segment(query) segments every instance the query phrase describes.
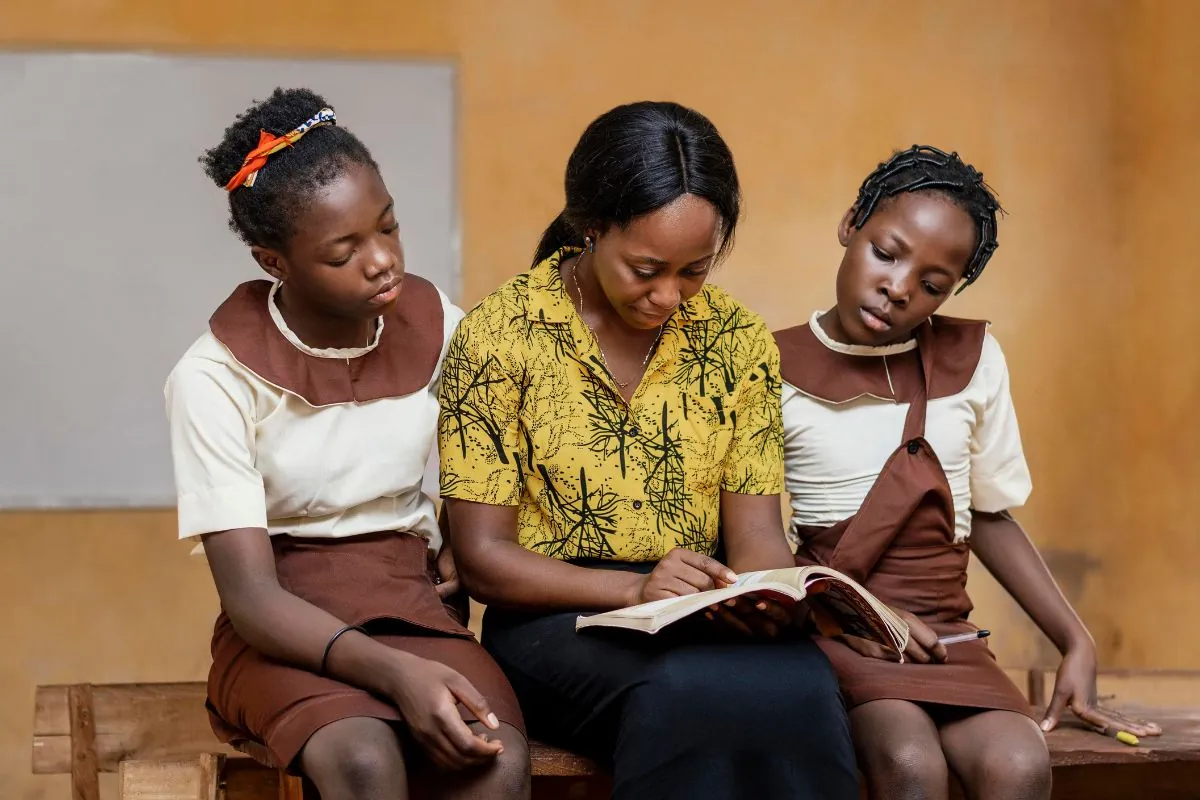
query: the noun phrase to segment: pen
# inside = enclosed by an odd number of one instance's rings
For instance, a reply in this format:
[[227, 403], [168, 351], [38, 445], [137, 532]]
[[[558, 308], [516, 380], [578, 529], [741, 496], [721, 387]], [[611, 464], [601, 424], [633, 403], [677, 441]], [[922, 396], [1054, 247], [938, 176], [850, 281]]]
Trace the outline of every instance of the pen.
[[973, 632], [946, 636], [938, 638], [938, 644], [947, 645], [965, 642], [983, 638], [990, 636], [990, 631], [986, 630], [980, 630]]

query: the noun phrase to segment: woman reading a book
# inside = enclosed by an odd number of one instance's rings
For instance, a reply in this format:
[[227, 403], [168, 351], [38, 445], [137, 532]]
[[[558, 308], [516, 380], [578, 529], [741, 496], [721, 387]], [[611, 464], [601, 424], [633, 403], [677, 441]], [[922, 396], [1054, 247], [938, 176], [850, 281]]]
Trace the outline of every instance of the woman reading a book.
[[[789, 622], [764, 603], [722, 606], [699, 636], [575, 633], [577, 616], [727, 586], [736, 571], [793, 566], [779, 523], [782, 460], [777, 350], [761, 319], [706, 280], [731, 246], [741, 203], [732, 154], [706, 117], [673, 103], [644, 102], [615, 108], [588, 126], [566, 165], [566, 208], [544, 233], [530, 269], [494, 292], [462, 321], [449, 347], [441, 385], [440, 457], [458, 573], [471, 594], [488, 605], [482, 641], [511, 679], [533, 736], [601, 758], [612, 765], [615, 798], [856, 798], [857, 780], [846, 718], [828, 662], [809, 640], [717, 637], [722, 627], [771, 634]], [[720, 543], [726, 561], [712, 558]]]
[[[997, 201], [981, 174], [954, 154], [917, 146], [894, 155], [867, 178], [837, 231], [845, 252], [836, 279], [836, 305], [803, 325], [779, 333], [787, 479], [798, 564], [821, 563], [856, 578], [908, 622], [911, 636], [904, 663], [888, 660], [879, 645], [847, 636], [820, 640], [837, 671], [850, 714], [858, 758], [875, 798], [946, 798], [951, 769], [974, 798], [1049, 798], [1050, 770], [1043, 732], [1053, 728], [1067, 707], [1096, 727], [1145, 735], [1159, 732], [1157, 726], [1129, 720], [1096, 704], [1096, 653], [1088, 632], [1062, 595], [1038, 553], [1009, 510], [1023, 504], [1032, 488], [1015, 417], [1004, 356], [985, 323], [933, 316], [953, 291], [976, 282], [996, 247]], [[976, 630], [966, 617], [973, 606], [964, 588], [971, 551], [1017, 600], [1064, 655], [1051, 704], [1039, 727], [1020, 691], [1003, 675], [983, 639], [945, 646], [937, 638]]]

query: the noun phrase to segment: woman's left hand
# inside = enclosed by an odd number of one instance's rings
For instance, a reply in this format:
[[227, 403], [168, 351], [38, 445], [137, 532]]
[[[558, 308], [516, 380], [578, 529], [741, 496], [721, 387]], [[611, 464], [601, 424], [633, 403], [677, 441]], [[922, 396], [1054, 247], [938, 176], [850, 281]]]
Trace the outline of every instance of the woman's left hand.
[[1068, 650], [1057, 672], [1054, 692], [1041, 725], [1043, 731], [1048, 732], [1057, 727], [1065, 710], [1069, 708], [1078, 717], [1098, 732], [1107, 734], [1117, 731], [1125, 731], [1139, 737], [1160, 735], [1162, 731], [1160, 726], [1152, 722], [1133, 720], [1115, 711], [1102, 707], [1098, 702], [1096, 684], [1097, 663], [1094, 646], [1082, 645]]
[[710, 607], [705, 613], [705, 619], [726, 630], [743, 636], [774, 638], [784, 631], [796, 625], [798, 621], [804, 618], [804, 609], [794, 604], [786, 604], [764, 597], [756, 597], [752, 595], [744, 595]]

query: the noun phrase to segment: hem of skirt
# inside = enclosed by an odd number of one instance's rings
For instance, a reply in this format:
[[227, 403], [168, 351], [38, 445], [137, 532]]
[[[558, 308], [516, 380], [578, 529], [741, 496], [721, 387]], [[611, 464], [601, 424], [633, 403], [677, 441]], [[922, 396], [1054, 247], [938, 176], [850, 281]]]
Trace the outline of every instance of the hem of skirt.
[[392, 614], [374, 614], [359, 618], [351, 624], [358, 626], [366, 626], [374, 622], [385, 621], [402, 623], [418, 629], [427, 635], [435, 634], [450, 638], [455, 638], [469, 640], [478, 638], [470, 629], [456, 622], [447, 613], [447, 618], [458, 627], [454, 630]]
[[355, 717], [375, 718], [392, 724], [403, 721], [399, 711], [358, 691], [350, 691], [342, 694], [324, 696], [303, 703], [283, 715], [272, 727], [272, 732], [263, 743], [270, 755], [275, 767], [295, 773], [295, 763], [308, 740], [320, 729], [334, 722]]
[[1027, 703], [1015, 703], [1013, 697], [1005, 695], [981, 696], [977, 693], [952, 693], [932, 691], [907, 690], [903, 687], [891, 687], [887, 690], [865, 691], [856, 691], [842, 687], [847, 708], [851, 709], [872, 701], [890, 699], [955, 708], [1010, 711], [1036, 720], [1031, 706]]
[[[403, 724], [404, 720], [399, 711], [358, 691], [349, 691], [333, 695], [327, 695], [307, 701], [283, 715], [272, 727], [274, 732], [261, 740], [246, 732], [234, 727], [218, 716], [225, 730], [213, 728], [219, 739], [268, 767], [299, 774], [295, 764], [304, 747], [314, 734], [324, 727], [340, 720], [359, 717], [376, 719], [393, 724]], [[528, 737], [523, 724], [497, 715], [500, 722], [514, 729], [528, 742]], [[302, 716], [305, 722], [289, 733], [285, 728]], [[462, 719], [468, 723], [481, 721], [469, 715]]]

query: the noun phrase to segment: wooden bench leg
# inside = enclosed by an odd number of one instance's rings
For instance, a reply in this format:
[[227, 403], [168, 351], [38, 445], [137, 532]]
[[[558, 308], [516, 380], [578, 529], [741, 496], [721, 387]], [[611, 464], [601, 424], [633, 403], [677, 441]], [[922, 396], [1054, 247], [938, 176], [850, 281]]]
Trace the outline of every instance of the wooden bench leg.
[[122, 761], [118, 768], [118, 800], [222, 800], [221, 774], [224, 760], [223, 755], [206, 753], [186, 761]]
[[68, 687], [68, 700], [71, 741], [71, 768], [72, 800], [100, 800], [98, 775], [99, 769], [96, 748], [92, 689], [90, 684], [78, 684]]
[[278, 800], [305, 800], [305, 789], [304, 784], [301, 778], [289, 775], [285, 771], [279, 770], [279, 781]]

